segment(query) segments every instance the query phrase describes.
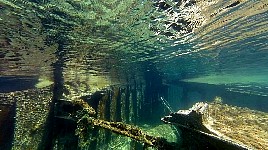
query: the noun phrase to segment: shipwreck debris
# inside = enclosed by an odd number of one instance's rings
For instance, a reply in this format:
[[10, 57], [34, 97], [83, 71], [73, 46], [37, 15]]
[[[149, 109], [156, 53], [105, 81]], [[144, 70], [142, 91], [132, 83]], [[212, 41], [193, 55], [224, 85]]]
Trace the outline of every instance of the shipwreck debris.
[[178, 149], [179, 145], [178, 143], [173, 142], [169, 142], [164, 138], [160, 137], [156, 137], [149, 135], [136, 126], [127, 124], [122, 122], [111, 122], [99, 119], [96, 119], [96, 118], [92, 116], [96, 114], [95, 113], [94, 109], [85, 102], [82, 100], [77, 100], [70, 103], [73, 106], [77, 106], [77, 105], [81, 107], [81, 110], [77, 110], [75, 114], [69, 115], [69, 117], [61, 117], [67, 119], [72, 119], [78, 122], [76, 134], [78, 134], [78, 136], [83, 135], [83, 132], [89, 128], [86, 126], [98, 127], [109, 130], [109, 131], [125, 136], [129, 137], [134, 140], [143, 143], [145, 147], [154, 147], [160, 150], [177, 149]]
[[193, 147], [201, 149], [203, 148], [236, 150], [241, 149], [266, 149], [268, 145], [267, 141], [268, 137], [267, 130], [268, 114], [266, 113], [256, 111], [245, 108], [236, 107], [225, 104], [215, 102], [211, 103], [205, 103], [201, 102], [196, 104], [188, 110], [181, 110], [164, 117], [162, 119], [165, 123], [172, 124], [176, 126], [181, 129], [182, 133], [183, 141], [183, 146], [190, 145]]

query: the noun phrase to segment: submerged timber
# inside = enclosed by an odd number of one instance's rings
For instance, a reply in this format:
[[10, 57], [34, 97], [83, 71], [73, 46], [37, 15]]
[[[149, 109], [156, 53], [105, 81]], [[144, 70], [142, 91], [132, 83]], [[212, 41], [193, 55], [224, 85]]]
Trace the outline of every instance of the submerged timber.
[[[188, 145], [194, 145], [199, 148], [203, 147], [204, 148], [209, 147], [215, 149], [227, 149], [231, 150], [242, 149], [266, 149], [268, 145], [267, 141], [268, 137], [267, 131], [268, 127], [267, 125], [268, 121], [268, 114], [261, 112], [252, 110], [245, 108], [236, 107], [225, 104], [215, 102], [213, 103], [201, 103], [196, 103], [193, 107], [188, 110], [181, 110], [175, 113], [171, 113], [169, 116], [165, 116], [162, 120], [166, 123], [173, 124], [182, 130], [183, 135], [184, 139], [184, 143]], [[201, 140], [206, 138], [206, 141]]]
[[[4, 120], [8, 117], [12, 117], [16, 113], [16, 125], [14, 131], [15, 138], [13, 144], [13, 149], [19, 149], [22, 147], [26, 148], [33, 147], [37, 149], [41, 145], [46, 148], [48, 143], [42, 139], [47, 136], [47, 132], [53, 132], [53, 147], [59, 147], [66, 148], [65, 145], [72, 142], [72, 148], [88, 148], [103, 142], [102, 138], [108, 134], [114, 133], [116, 134], [111, 136], [119, 135], [128, 137], [142, 144], [144, 148], [152, 147], [161, 150], [188, 148], [204, 148], [223, 149], [227, 148], [231, 150], [241, 149], [264, 149], [268, 146], [266, 141], [267, 137], [267, 132], [268, 114], [250, 109], [231, 106], [219, 102], [205, 103], [196, 103], [193, 107], [188, 110], [180, 110], [162, 118], [162, 122], [174, 125], [181, 133], [182, 143], [178, 142], [170, 142], [164, 137], [153, 136], [137, 126], [129, 124], [124, 121], [109, 119], [101, 116], [105, 111], [109, 111], [117, 108], [114, 105], [107, 110], [102, 108], [103, 102], [108, 102], [107, 91], [100, 91], [90, 96], [91, 103], [87, 97], [76, 98], [72, 100], [64, 99], [58, 100], [55, 107], [51, 107], [52, 99], [51, 93], [48, 92], [50, 88], [46, 88], [35, 90], [28, 90], [20, 92], [13, 92], [9, 94], [1, 94], [1, 107], [7, 109], [12, 113], [8, 113], [4, 116], [2, 111], [0, 120]], [[93, 100], [99, 100], [98, 105], [94, 106]], [[51, 120], [55, 120], [52, 127], [48, 126]], [[117, 110], [115, 110], [114, 116], [109, 116], [116, 119]], [[118, 96], [123, 94], [122, 91], [116, 91]], [[54, 111], [54, 116], [49, 116], [50, 111]], [[1, 133], [1, 137], [6, 134], [10, 130]], [[11, 137], [8, 141], [12, 143]], [[66, 129], [71, 130], [66, 133]], [[109, 140], [113, 143], [116, 141]], [[170, 130], [170, 134], [174, 131]], [[61, 133], [65, 130], [65, 134]], [[94, 137], [94, 141], [90, 140]], [[116, 100], [116, 97], [111, 98]], [[60, 141], [61, 143], [55, 142]]]

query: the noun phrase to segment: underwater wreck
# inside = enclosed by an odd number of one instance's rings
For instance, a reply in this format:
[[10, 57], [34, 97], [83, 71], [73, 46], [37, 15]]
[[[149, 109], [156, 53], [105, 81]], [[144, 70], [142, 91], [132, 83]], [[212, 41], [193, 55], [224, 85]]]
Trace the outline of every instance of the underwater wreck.
[[[219, 1], [181, 0], [157, 0], [140, 2], [136, 0], [90, 0], [86, 1], [78, 0], [0, 0], [0, 150], [51, 150], [89, 150], [101, 149], [122, 150], [157, 149], [161, 150], [180, 149], [227, 149], [231, 150], [242, 149], [267, 149], [268, 124], [267, 113], [245, 108], [228, 105], [221, 102], [198, 103], [188, 110], [173, 112], [167, 104], [171, 102], [174, 110], [178, 104], [189, 107], [190, 99], [196, 96], [199, 100], [211, 100], [216, 96], [227, 96], [232, 101], [235, 96], [223, 86], [215, 90], [216, 85], [212, 85], [213, 93], [207, 90], [208, 84], [203, 87], [196, 84], [192, 84], [185, 80], [197, 79], [209, 74], [217, 74], [221, 81], [223, 75], [233, 78], [233, 72], [241, 72], [250, 70], [254, 73], [263, 71], [264, 77], [259, 80], [252, 80], [252, 83], [262, 83], [267, 80], [267, 44], [261, 41], [267, 41], [267, 0], [254, 1], [244, 0]], [[243, 85], [249, 81], [245, 79], [242, 83], [229, 89], [244, 93], [248, 100], [254, 100], [258, 108], [267, 111], [266, 105], [260, 106], [267, 103], [267, 85], [264, 89], [260, 84], [253, 86]], [[260, 91], [256, 97], [252, 98], [252, 91], [247, 91], [247, 87], [253, 87]], [[209, 77], [202, 80], [207, 83], [209, 79], [214, 79]], [[248, 76], [253, 76], [249, 71]], [[244, 31], [241, 35], [238, 31]]]
[[263, 112], [255, 111], [245, 108], [236, 107], [225, 104], [215, 102], [211, 103], [198, 102], [193, 107], [188, 110], [179, 110], [178, 112], [172, 113], [168, 116], [163, 117], [162, 119], [165, 123], [172, 124], [180, 128], [182, 132], [182, 137], [184, 137], [184, 142], [189, 145], [193, 145], [197, 149], [226, 149], [230, 150], [243, 149], [266, 149], [268, 145], [267, 140], [268, 137], [267, 132], [267, 124], [268, 114]]
[[[162, 118], [163, 124], [171, 124], [162, 128], [160, 132], [171, 132], [166, 134], [172, 134], [173, 130], [168, 127], [173, 126], [179, 133], [179, 141], [168, 141], [165, 136], [154, 135], [150, 134], [142, 128], [136, 125], [126, 121], [122, 118], [126, 117], [122, 108], [126, 108], [118, 99], [125, 97], [126, 91], [114, 87], [114, 91], [108, 90], [98, 91], [92, 95], [85, 96], [71, 100], [62, 98], [52, 105], [52, 93], [49, 92], [50, 88], [36, 90], [28, 90], [20, 92], [14, 92], [7, 94], [1, 94], [1, 139], [10, 134], [10, 132], [14, 132], [14, 140], [10, 137], [8, 143], [9, 148], [16, 149], [25, 149], [29, 148], [40, 149], [85, 149], [110, 145], [119, 144], [117, 148], [128, 145], [137, 149], [150, 148], [162, 150], [177, 149], [227, 149], [232, 150], [243, 149], [263, 149], [267, 148], [267, 128], [268, 114], [263, 112], [232, 106], [216, 101], [209, 103], [198, 102], [188, 110], [180, 110]], [[11, 130], [7, 130], [5, 125], [9, 122], [11, 117], [15, 123], [14, 131], [12, 129], [12, 123], [10, 123]], [[118, 137], [122, 137], [119, 141], [115, 141]], [[132, 142], [127, 140], [129, 138]]]

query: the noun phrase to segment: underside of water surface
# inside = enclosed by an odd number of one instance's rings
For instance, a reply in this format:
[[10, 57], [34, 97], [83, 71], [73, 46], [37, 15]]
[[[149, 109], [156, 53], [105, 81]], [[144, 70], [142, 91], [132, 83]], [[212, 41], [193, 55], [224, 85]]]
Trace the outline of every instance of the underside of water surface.
[[[0, 0], [0, 149], [7, 150], [39, 149], [44, 150], [95, 150], [185, 149], [267, 149], [268, 143], [268, 0], [262, 0], [135, 0]], [[198, 102], [207, 102], [201, 107]]]

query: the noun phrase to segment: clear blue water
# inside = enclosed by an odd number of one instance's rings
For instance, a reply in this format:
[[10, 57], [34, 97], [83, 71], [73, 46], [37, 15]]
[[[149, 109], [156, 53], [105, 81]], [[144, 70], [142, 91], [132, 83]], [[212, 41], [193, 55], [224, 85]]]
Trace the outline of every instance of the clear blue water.
[[[144, 93], [159, 101], [161, 96], [169, 102], [173, 110], [186, 109], [192, 106], [196, 101], [212, 101], [216, 96], [223, 97], [223, 103], [268, 112], [268, 4], [266, 0], [250, 0], [230, 1], [218, 0], [206, 1], [184, 0], [128, 0], [124, 1], [116, 0], [101, 1], [95, 0], [79, 0], [75, 1], [65, 0], [0, 0], [0, 93], [7, 93], [32, 89], [41, 89], [52, 84], [65, 86], [71, 88], [70, 97], [81, 97], [111, 86], [140, 85], [144, 88], [151, 87]], [[155, 109], [162, 111], [164, 106]]]

